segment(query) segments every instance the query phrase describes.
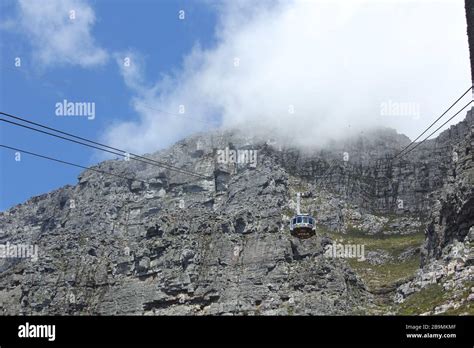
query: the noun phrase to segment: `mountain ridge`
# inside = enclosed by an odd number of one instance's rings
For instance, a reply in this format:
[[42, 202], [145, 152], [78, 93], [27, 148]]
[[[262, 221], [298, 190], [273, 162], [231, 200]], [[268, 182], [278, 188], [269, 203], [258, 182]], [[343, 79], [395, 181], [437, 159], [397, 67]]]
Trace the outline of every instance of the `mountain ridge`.
[[[278, 314], [336, 314], [393, 313], [396, 302], [403, 303], [411, 293], [399, 289], [416, 280], [420, 258], [425, 267], [437, 262], [446, 248], [466, 238], [465, 228], [473, 225], [468, 214], [461, 233], [453, 233], [453, 221], [433, 228], [444, 243], [435, 243], [430, 231], [422, 245], [420, 238], [427, 226], [432, 226], [442, 210], [436, 208], [453, 179], [453, 169], [458, 177], [469, 178], [472, 170], [472, 152], [465, 152], [471, 145], [473, 117], [471, 109], [463, 121], [423, 144], [398, 162], [390, 161], [391, 156], [409, 143], [408, 138], [393, 131], [385, 131], [378, 137], [369, 133], [330, 148], [301, 152], [284, 144], [281, 149], [276, 139], [255, 139], [233, 132], [215, 132], [188, 137], [169, 148], [147, 156], [210, 177], [198, 179], [137, 162], [108, 160], [93, 167], [125, 176], [133, 176], [135, 180], [120, 179], [86, 170], [79, 175], [78, 183], [33, 198], [0, 214], [1, 242], [38, 244], [40, 251], [39, 261], [5, 259], [1, 261], [0, 302], [4, 314]], [[302, 202], [302, 208], [314, 214], [319, 223], [316, 238], [300, 240], [291, 236], [288, 230], [289, 219], [294, 212], [296, 192], [311, 192]], [[353, 241], [368, 244], [368, 267], [349, 260], [325, 257], [326, 245]], [[257, 166], [247, 163], [218, 163], [215, 151], [227, 148], [257, 150]], [[391, 272], [407, 266], [411, 271], [395, 279], [382, 279], [386, 272], [367, 276], [366, 270], [388, 264], [394, 267]], [[466, 194], [461, 205], [471, 205], [472, 192]], [[397, 301], [390, 301], [384, 294], [381, 305], [378, 293], [394, 295]], [[452, 149], [459, 150], [459, 160], [453, 162]], [[458, 204], [447, 197], [444, 208]]]

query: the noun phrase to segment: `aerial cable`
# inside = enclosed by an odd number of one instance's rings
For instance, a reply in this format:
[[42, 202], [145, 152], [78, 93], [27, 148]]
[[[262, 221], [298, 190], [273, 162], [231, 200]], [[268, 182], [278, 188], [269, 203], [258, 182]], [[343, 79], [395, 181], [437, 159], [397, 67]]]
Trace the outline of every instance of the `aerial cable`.
[[[109, 149], [121, 152], [119, 153], [111, 152], [107, 150], [60, 136], [31, 127], [23, 125], [10, 121], [0, 119], [2, 121], [45, 134], [82, 145], [86, 146], [125, 157], [129, 154], [129, 158], [137, 161], [144, 160], [155, 163], [157, 165], [169, 170], [176, 171], [180, 173], [195, 176], [204, 179], [210, 179], [210, 177], [177, 167], [164, 162], [162, 162], [132, 153], [110, 146], [82, 137], [50, 127], [16, 116], [2, 112], [0, 112], [2, 115], [22, 121], [46, 129], [77, 139]], [[151, 164], [153, 163], [146, 163]]]
[[102, 174], [104, 174], [114, 176], [119, 178], [128, 180], [137, 181], [146, 184], [150, 184], [147, 182], [139, 179], [133, 178], [128, 177], [101, 170], [96, 169], [84, 166], [74, 163], [47, 156], [32, 152], [17, 148], [1, 144], [0, 143], [0, 147], [1, 147], [15, 151], [28, 154], [37, 157], [64, 164], [88, 170]]
[[472, 103], [473, 103], [473, 99], [464, 106], [464, 107], [457, 112], [445, 122], [429, 135], [423, 140], [422, 141], [418, 143], [407, 152], [405, 152], [402, 156], [402, 157], [408, 154], [424, 142], [430, 137], [434, 134], [450, 121], [465, 109]]
[[447, 109], [444, 111], [442, 115], [438, 117], [435, 121], [433, 121], [431, 125], [423, 131], [420, 135], [404, 148], [397, 154], [395, 155], [394, 159], [398, 157], [412, 145], [422, 136], [436, 123], [447, 113], [473, 88], [473, 86], [471, 86]]

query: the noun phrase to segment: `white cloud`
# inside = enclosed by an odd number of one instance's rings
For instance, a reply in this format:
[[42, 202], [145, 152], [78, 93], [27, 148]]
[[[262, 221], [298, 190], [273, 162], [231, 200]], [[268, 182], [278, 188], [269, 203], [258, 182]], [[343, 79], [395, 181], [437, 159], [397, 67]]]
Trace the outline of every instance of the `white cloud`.
[[[271, 129], [274, 134], [289, 137], [302, 145], [320, 145], [348, 134], [380, 125], [393, 127], [413, 138], [421, 131], [470, 85], [469, 65], [464, 8], [462, 1], [382, 1], [378, 0], [266, 2], [255, 9], [254, 2], [241, 2], [236, 5], [234, 1], [219, 5], [220, 20], [216, 30], [217, 46], [206, 51], [197, 47], [187, 56], [181, 70], [160, 80], [151, 88], [145, 87], [142, 61], [132, 70], [122, 71], [128, 85], [135, 92], [134, 105], [139, 117], [137, 121], [113, 125], [104, 136], [108, 142], [139, 152], [153, 151], [195, 130], [208, 129], [204, 124], [188, 120], [193, 117], [211, 120], [220, 115], [224, 127], [237, 127], [252, 132]], [[419, 115], [380, 115], [383, 104], [392, 103], [415, 105], [419, 110]], [[156, 112], [148, 107], [176, 113], [180, 104], [185, 105], [187, 116], [181, 118]], [[237, 58], [240, 66], [234, 66]]]
[[30, 39], [35, 59], [43, 66], [66, 65], [64, 64], [77, 65], [83, 67], [90, 67], [103, 64], [107, 61], [108, 55], [106, 51], [97, 45], [91, 33], [92, 28], [95, 22], [95, 15], [93, 9], [83, 0], [50, 0], [46, 1], [26, 0], [19, 0], [19, 29]]

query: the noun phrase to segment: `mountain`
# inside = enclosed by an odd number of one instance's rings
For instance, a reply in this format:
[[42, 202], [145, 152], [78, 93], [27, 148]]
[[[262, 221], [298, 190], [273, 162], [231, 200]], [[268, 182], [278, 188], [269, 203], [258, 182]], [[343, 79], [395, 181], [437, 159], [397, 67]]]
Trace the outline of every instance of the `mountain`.
[[[464, 120], [432, 140], [426, 141], [405, 156], [392, 159], [411, 140], [391, 129], [379, 129], [321, 148], [299, 149], [272, 137], [252, 137], [236, 130], [216, 131], [191, 136], [165, 150], [145, 156], [205, 176], [198, 177], [131, 160], [108, 160], [80, 174], [77, 183], [31, 199], [0, 214], [0, 243], [38, 245], [38, 260], [11, 258], [0, 259], [0, 308], [4, 314], [85, 314], [116, 315], [147, 314], [193, 315], [226, 314], [326, 315], [447, 312], [472, 313], [469, 300], [472, 283], [473, 197], [473, 114], [471, 109]], [[294, 213], [296, 192], [303, 192], [301, 211], [311, 213], [317, 220], [316, 236], [306, 239], [296, 238], [289, 233], [289, 220]], [[366, 249], [362, 258], [331, 257], [327, 252], [330, 245], [362, 246]], [[433, 292], [446, 285], [454, 287], [434, 300]], [[115, 176], [101, 174], [96, 171], [112, 172]], [[429, 302], [424, 308], [420, 298]]]

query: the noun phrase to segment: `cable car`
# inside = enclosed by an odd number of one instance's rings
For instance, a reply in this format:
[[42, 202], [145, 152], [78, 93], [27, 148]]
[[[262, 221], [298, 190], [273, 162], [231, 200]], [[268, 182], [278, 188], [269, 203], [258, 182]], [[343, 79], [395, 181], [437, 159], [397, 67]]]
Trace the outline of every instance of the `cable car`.
[[316, 229], [316, 221], [313, 217], [308, 214], [300, 213], [300, 192], [297, 195], [297, 210], [296, 214], [290, 221], [290, 233], [296, 237], [304, 239], [309, 238], [315, 235]]

